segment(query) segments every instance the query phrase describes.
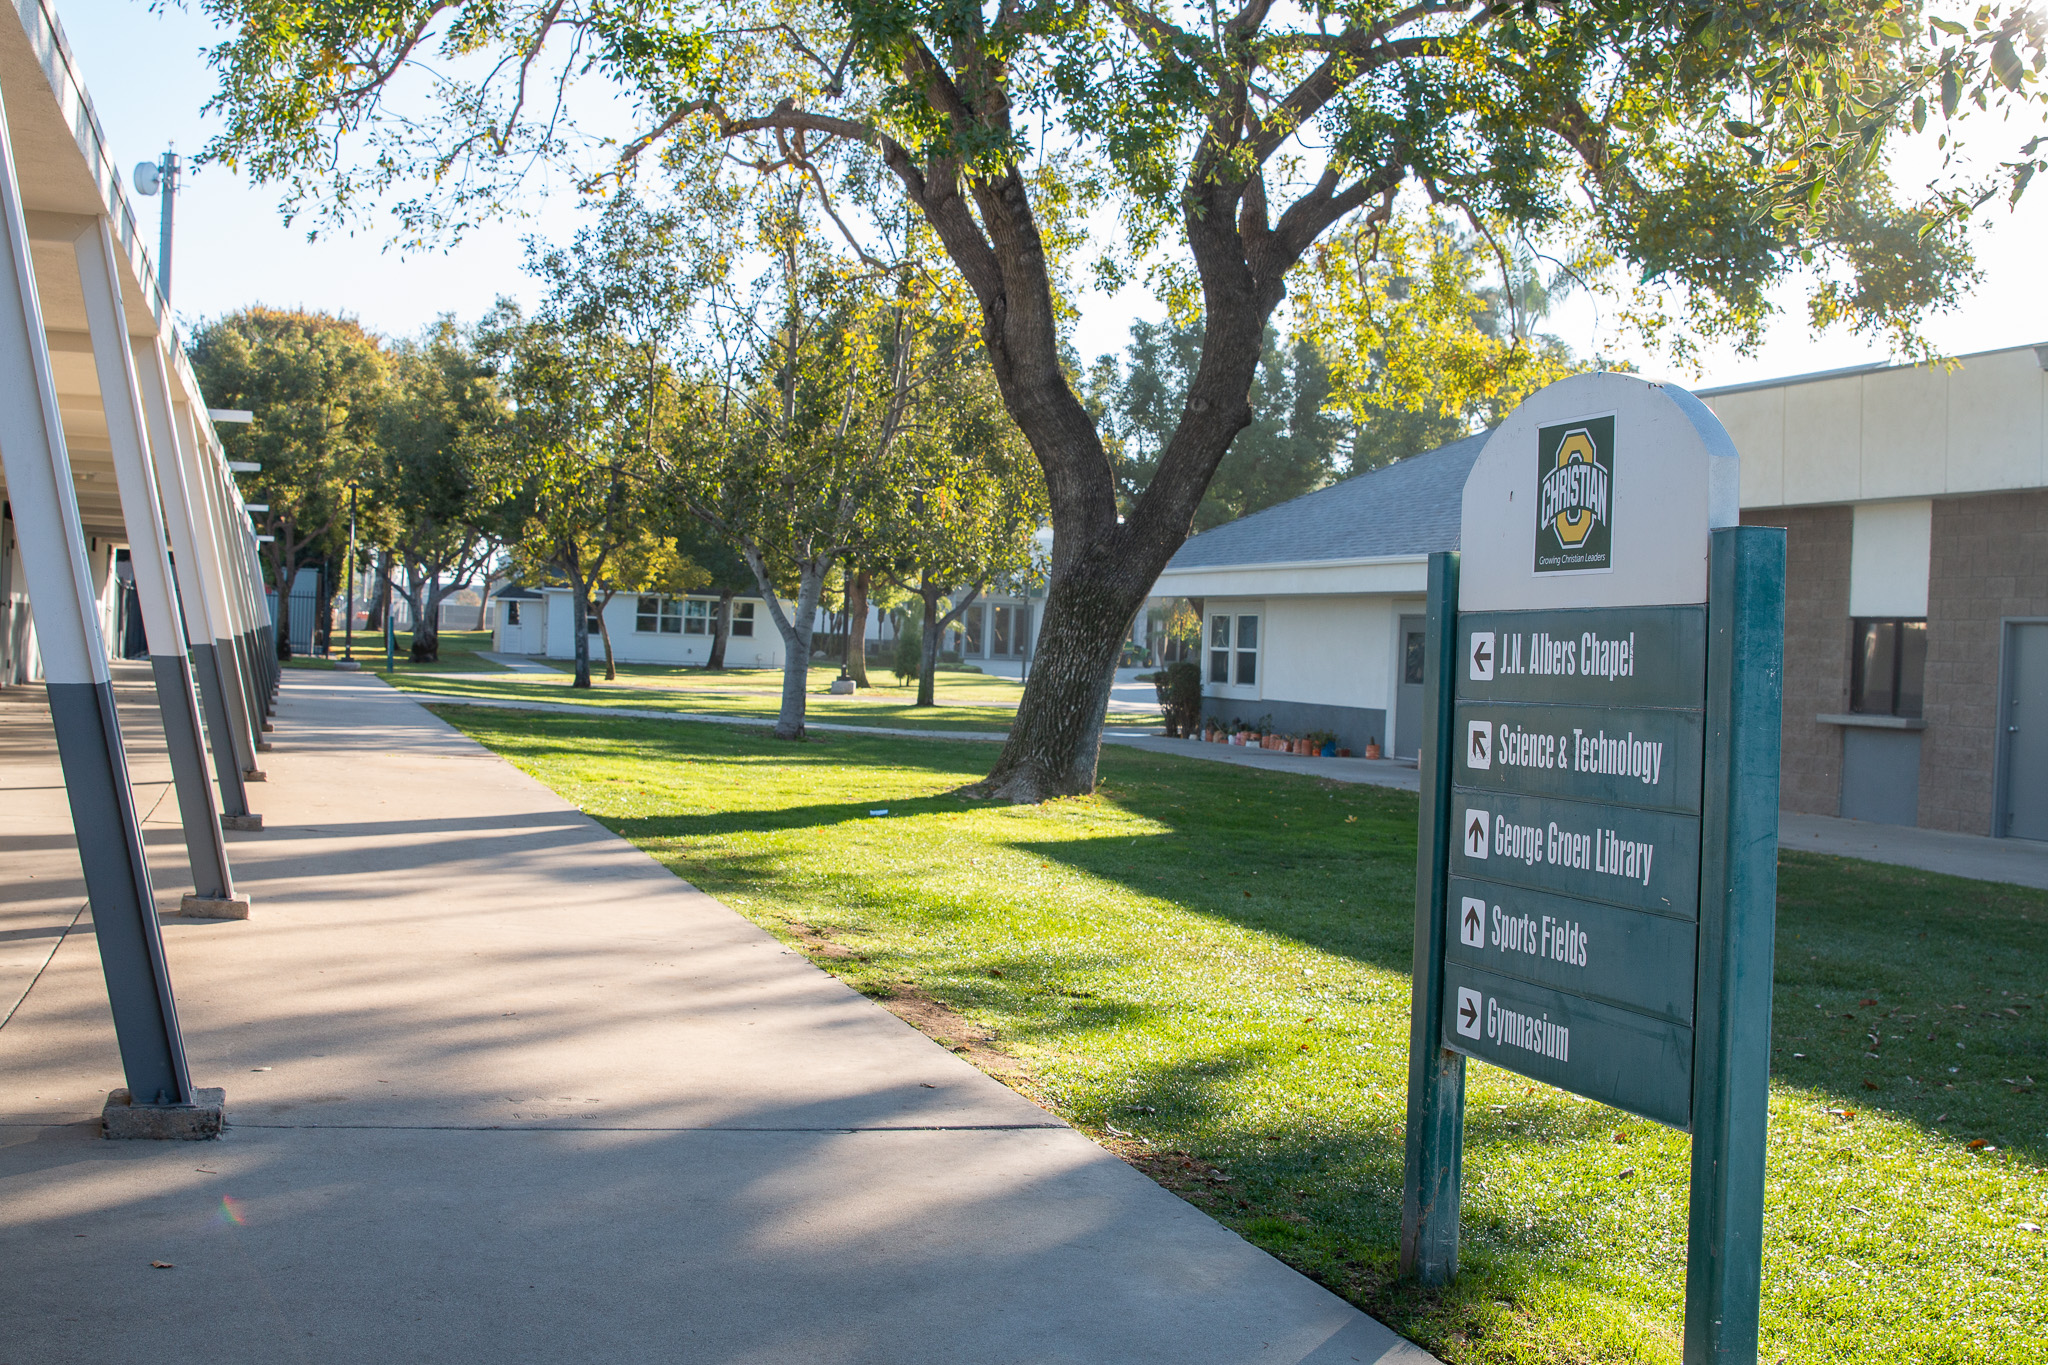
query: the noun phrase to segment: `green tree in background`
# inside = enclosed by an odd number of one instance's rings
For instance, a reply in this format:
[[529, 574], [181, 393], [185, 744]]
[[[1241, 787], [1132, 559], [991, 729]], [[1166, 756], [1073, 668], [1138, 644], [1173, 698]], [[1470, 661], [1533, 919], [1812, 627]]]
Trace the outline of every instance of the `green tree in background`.
[[[1331, 374], [1315, 346], [1303, 337], [1285, 341], [1269, 326], [1251, 391], [1252, 422], [1234, 438], [1193, 516], [1197, 533], [1312, 491], [1341, 475], [1350, 426], [1332, 407]], [[1141, 499], [1177, 429], [1189, 389], [1199, 366], [1203, 332], [1198, 324], [1134, 322], [1124, 357], [1101, 356], [1089, 375], [1089, 398], [1116, 466], [1120, 497], [1127, 508]]]
[[452, 319], [443, 317], [416, 342], [400, 342], [390, 347], [388, 389], [378, 421], [380, 467], [374, 477], [374, 495], [391, 526], [381, 541], [400, 573], [413, 622], [411, 657], [416, 662], [437, 661], [440, 608], [444, 598], [474, 582], [501, 553], [506, 529], [500, 500], [505, 486], [509, 417], [490, 370]]
[[334, 555], [346, 530], [349, 483], [367, 481], [379, 471], [378, 426], [386, 389], [386, 360], [379, 341], [353, 320], [331, 315], [252, 306], [198, 327], [191, 342], [190, 359], [203, 392], [217, 405], [251, 411], [251, 424], [223, 426], [220, 437], [229, 459], [259, 464], [240, 485], [251, 500], [269, 509], [257, 514], [258, 524], [271, 538], [261, 549], [276, 596], [276, 634], [280, 656], [290, 655], [292, 586], [300, 567]]
[[[2000, 192], [2016, 197], [2048, 159], [2037, 130], [2048, 21], [2024, 3], [1987, 4], [1967, 23], [1921, 19], [1898, 0], [1771, 0], [1751, 5], [1585, 0], [1520, 5], [1347, 0], [1331, 5], [931, 5], [918, 0], [830, 0], [763, 11], [751, 0], [656, 8], [564, 0], [203, 0], [208, 14], [234, 35], [214, 50], [222, 131], [207, 152], [338, 216], [400, 188], [400, 232], [415, 237], [515, 207], [537, 161], [573, 161], [599, 139], [577, 136], [570, 100], [585, 79], [599, 120], [637, 119], [639, 133], [603, 145], [691, 182], [796, 171], [829, 193], [907, 204], [927, 221], [976, 301], [996, 383], [1045, 472], [1056, 539], [1032, 677], [985, 791], [1019, 801], [1093, 789], [1106, 689], [1129, 621], [1192, 526], [1213, 474], [1246, 425], [1268, 324], [1315, 243], [1356, 217], [1384, 217], [1407, 185], [1483, 224], [1588, 243], [1678, 300], [1675, 314], [1646, 296], [1640, 317], [1754, 344], [1772, 313], [1771, 288], [1806, 271], [1814, 319], [1910, 340], [1918, 317], [1954, 302], [1971, 269], [1953, 219]], [[1116, 285], [1150, 259], [1184, 315], [1200, 315], [1205, 337], [1180, 418], [1141, 497], [1125, 506], [1100, 431], [1065, 368], [1066, 272], [1091, 207], [1108, 199], [1122, 216], [1128, 240], [1098, 262], [1101, 281]], [[2008, 161], [1978, 183], [1951, 174], [1919, 197], [1902, 196], [1886, 177], [1883, 155], [1897, 134], [1935, 122], [1957, 139], [1980, 108]], [[420, 81], [401, 112], [383, 105], [391, 81]]]

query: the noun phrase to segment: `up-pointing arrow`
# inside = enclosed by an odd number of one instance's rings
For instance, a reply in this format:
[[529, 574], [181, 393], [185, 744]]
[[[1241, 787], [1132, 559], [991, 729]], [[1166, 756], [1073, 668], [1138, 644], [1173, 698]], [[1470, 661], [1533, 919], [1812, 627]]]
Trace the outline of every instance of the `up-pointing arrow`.
[[1464, 917], [1465, 927], [1469, 936], [1475, 935], [1483, 926], [1483, 922], [1479, 913], [1475, 907], [1469, 905], [1465, 908]]

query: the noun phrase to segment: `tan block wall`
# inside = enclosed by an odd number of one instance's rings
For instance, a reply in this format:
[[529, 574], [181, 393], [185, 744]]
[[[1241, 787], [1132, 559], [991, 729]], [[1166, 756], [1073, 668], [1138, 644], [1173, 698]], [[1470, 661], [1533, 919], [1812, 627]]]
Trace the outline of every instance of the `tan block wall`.
[[1982, 835], [1992, 833], [2002, 621], [2007, 618], [2048, 618], [2048, 490], [2028, 491], [1934, 500], [1931, 530], [1926, 720], [1919, 793], [1919, 823], [1924, 827]]
[[1815, 715], [1846, 712], [1848, 702], [1850, 553], [1853, 514], [1849, 507], [1749, 509], [1742, 512], [1742, 524], [1784, 527], [1787, 532], [1786, 646], [1780, 806], [1798, 813], [1835, 816], [1840, 812], [1842, 741], [1839, 727], [1817, 723]]

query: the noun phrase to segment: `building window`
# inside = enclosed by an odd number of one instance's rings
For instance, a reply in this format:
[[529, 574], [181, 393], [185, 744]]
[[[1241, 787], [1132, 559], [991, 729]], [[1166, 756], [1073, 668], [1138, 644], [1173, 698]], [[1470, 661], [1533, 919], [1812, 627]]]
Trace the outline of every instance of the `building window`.
[[682, 630], [683, 604], [675, 599], [652, 595], [642, 595], [637, 598], [635, 621], [636, 633], [657, 633], [676, 634]]
[[520, 615], [520, 606], [518, 602], [505, 602], [504, 624], [508, 626], [516, 626], [521, 624]]
[[1421, 685], [1424, 681], [1425, 631], [1409, 631], [1405, 633], [1404, 650], [1404, 683], [1408, 685]]
[[1259, 642], [1259, 617], [1255, 615], [1239, 615], [1237, 619], [1236, 666], [1236, 683], [1241, 686], [1255, 685], [1257, 681], [1257, 653]]
[[971, 656], [984, 656], [985, 632], [984, 628], [986, 605], [978, 603], [969, 608], [964, 616], [965, 638], [965, 654]]
[[1211, 617], [1209, 683], [1227, 685], [1230, 679], [1230, 662], [1231, 618], [1227, 615], [1218, 615]]
[[1856, 618], [1853, 622], [1850, 710], [1854, 713], [1919, 718], [1923, 712], [1926, 651], [1926, 623], [1924, 619], [1886, 618]]
[[683, 603], [682, 633], [690, 635], [704, 635], [708, 633], [710, 617], [711, 601], [700, 599], [691, 599]]
[[1009, 656], [1012, 652], [1012, 629], [1014, 613], [1012, 608], [1007, 606], [997, 606], [992, 609], [994, 620], [992, 654], [997, 657]]
[[731, 634], [737, 637], [750, 637], [754, 636], [755, 612], [755, 604], [751, 602], [741, 602], [733, 604], [733, 615]]

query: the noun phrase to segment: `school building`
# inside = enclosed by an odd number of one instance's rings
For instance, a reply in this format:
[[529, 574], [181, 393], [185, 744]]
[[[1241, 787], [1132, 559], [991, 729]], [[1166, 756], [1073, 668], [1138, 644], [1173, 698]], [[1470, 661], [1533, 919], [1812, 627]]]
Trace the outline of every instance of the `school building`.
[[[1741, 521], [1788, 530], [1788, 566], [1782, 805], [1791, 811], [1996, 836], [2048, 839], [2048, 343], [1965, 355], [1953, 367], [1873, 365], [1700, 391], [1741, 452]], [[1158, 600], [1189, 599], [1203, 619], [1202, 658], [1208, 714], [1295, 730], [1327, 729], [1356, 752], [1374, 738], [1402, 758], [1419, 750], [1426, 559], [1431, 551], [1457, 549], [1463, 484], [1486, 438], [1483, 433], [1334, 485], [1189, 539], [1157, 582]]]

